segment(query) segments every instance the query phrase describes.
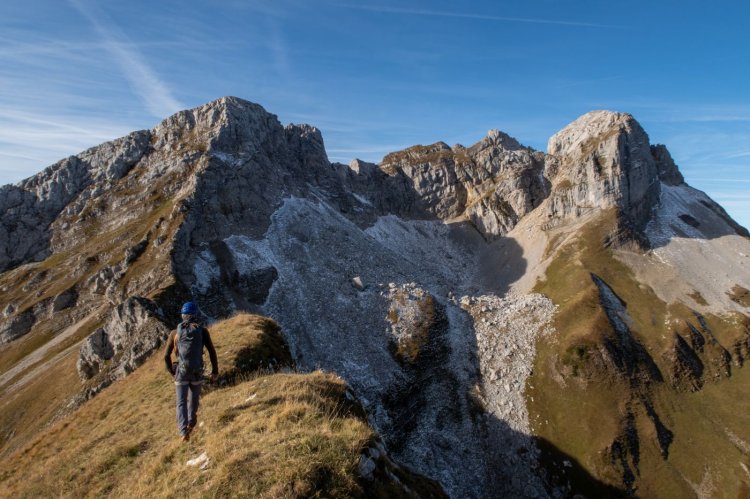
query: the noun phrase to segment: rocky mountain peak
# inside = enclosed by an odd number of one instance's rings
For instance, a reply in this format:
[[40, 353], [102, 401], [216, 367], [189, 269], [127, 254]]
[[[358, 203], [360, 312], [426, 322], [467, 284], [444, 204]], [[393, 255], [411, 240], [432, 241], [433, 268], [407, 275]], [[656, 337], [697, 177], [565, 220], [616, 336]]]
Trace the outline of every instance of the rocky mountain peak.
[[[660, 174], [647, 134], [640, 125], [630, 114], [599, 110], [590, 112], [580, 117], [551, 137], [548, 142], [548, 153], [557, 164], [553, 182], [565, 191], [565, 198], [554, 210], [553, 216], [567, 216], [573, 213], [577, 215], [591, 210], [612, 207], [617, 208], [622, 220], [635, 229], [642, 229], [648, 221], [652, 208], [658, 203], [660, 190]], [[671, 168], [665, 165], [665, 171]]]
[[667, 148], [663, 144], [659, 144], [651, 146], [651, 151], [656, 163], [660, 180], [666, 184], [674, 186], [679, 185], [684, 183], [684, 179]]
[[260, 105], [235, 97], [224, 97], [190, 110], [181, 111], [169, 117], [154, 128], [154, 148], [159, 149], [168, 146], [196, 144], [200, 149], [212, 149], [228, 153], [243, 154], [251, 154], [271, 135], [281, 131], [282, 127], [276, 116], [268, 112]]
[[547, 149], [548, 154], [562, 157], [579, 155], [583, 151], [590, 149], [591, 144], [610, 139], [622, 132], [639, 134], [639, 138], [648, 138], [638, 122], [630, 114], [603, 110], [595, 110], [581, 116], [550, 137]]
[[405, 185], [409, 194], [417, 199], [407, 204], [442, 220], [468, 221], [484, 236], [490, 239], [506, 233], [513, 228], [522, 217], [540, 204], [547, 194], [548, 182], [543, 176], [544, 164], [544, 154], [524, 147], [513, 138], [502, 132], [492, 129], [486, 137], [470, 147], [457, 145], [452, 148], [442, 141], [427, 146], [419, 145], [386, 155], [380, 165], [380, 169], [401, 185]]
[[516, 150], [524, 148], [517, 140], [506, 133], [496, 129], [489, 130], [485, 139], [487, 143], [506, 150]]

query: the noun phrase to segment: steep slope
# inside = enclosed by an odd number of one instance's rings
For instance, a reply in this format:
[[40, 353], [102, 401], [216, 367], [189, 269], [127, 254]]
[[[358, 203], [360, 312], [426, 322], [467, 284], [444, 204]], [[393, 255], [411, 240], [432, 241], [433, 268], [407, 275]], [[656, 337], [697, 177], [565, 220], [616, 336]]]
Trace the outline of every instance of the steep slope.
[[[549, 227], [549, 266], [535, 289], [550, 297], [560, 307], [555, 320], [556, 342], [540, 345], [527, 395], [534, 433], [544, 437], [580, 462], [604, 482], [623, 487], [628, 493], [652, 497], [698, 496], [703, 497], [736, 497], [748, 491], [747, 461], [750, 419], [736, 397], [748, 389], [748, 373], [740, 368], [747, 357], [746, 346], [750, 337], [750, 318], [738, 292], [750, 283], [750, 275], [742, 256], [748, 249], [747, 231], [737, 225], [706, 195], [687, 186], [663, 147], [652, 147], [657, 174], [652, 180], [658, 194], [645, 222], [637, 220], [641, 209], [630, 212], [623, 197], [610, 204], [610, 211], [597, 211], [586, 225], [577, 227], [573, 233], [565, 227]], [[598, 147], [597, 159], [578, 159], [585, 164], [608, 164], [621, 150]], [[558, 139], [552, 137], [549, 149], [559, 151]], [[639, 204], [650, 195], [640, 196]]]
[[[742, 414], [735, 415], [724, 431], [716, 431], [703, 401], [715, 386], [736, 394], [746, 386], [740, 366], [750, 354], [745, 326], [750, 280], [742, 255], [750, 254], [747, 232], [703, 194], [688, 187], [663, 146], [654, 146], [632, 115], [602, 111], [587, 113], [550, 139], [548, 155], [525, 147], [503, 132], [493, 131], [473, 146], [421, 145], [387, 155], [379, 166], [355, 160], [349, 165], [329, 164], [319, 131], [306, 125], [285, 127], [258, 105], [228, 97], [169, 118], [155, 128], [90, 150], [0, 193], [2, 228], [20, 244], [5, 244], [0, 279], [0, 303], [6, 317], [0, 328], [0, 388], [5, 396], [1, 414], [4, 455], [25, 444], [41, 427], [135, 370], [175, 324], [178, 302], [192, 298], [210, 318], [223, 318], [237, 311], [263, 312], [279, 322], [298, 368], [334, 371], [348, 382], [392, 458], [437, 481], [453, 497], [572, 495], [583, 490], [595, 496], [640, 493], [666, 497], [730, 479], [736, 492], [749, 483], [745, 475], [715, 469], [704, 455], [706, 478], [696, 474], [687, 442], [693, 430], [728, 460], [747, 459]], [[701, 272], [720, 255], [726, 277], [706, 279]], [[681, 424], [684, 404], [694, 425]], [[717, 403], [717, 411], [732, 406], [728, 398]], [[75, 383], [74, 363], [84, 384]]]
[[747, 459], [748, 417], [736, 397], [747, 390], [748, 374], [742, 366], [746, 357], [745, 346], [750, 338], [750, 322], [747, 315], [728, 310], [721, 315], [700, 314], [687, 294], [675, 302], [663, 302], [653, 288], [639, 281], [624, 262], [637, 258], [632, 251], [607, 247], [605, 243], [616, 222], [606, 218], [589, 227], [562, 248], [548, 268], [544, 280], [536, 287], [560, 306], [554, 323], [557, 333], [554, 343], [538, 343], [533, 377], [529, 381], [527, 396], [534, 434], [543, 436], [606, 482], [647, 497], [670, 497], [697, 494], [709, 497], [734, 497], [746, 487], [747, 478], [742, 471]]
[[[240, 315], [211, 327], [222, 370], [219, 386], [206, 389], [199, 414], [201, 422], [188, 445], [176, 437], [174, 418], [174, 388], [158, 353], [133, 375], [35, 437], [30, 444], [0, 461], [0, 485], [5, 495], [17, 497], [95, 497], [149, 497], [186, 495], [276, 497], [444, 497], [438, 485], [395, 465], [388, 458], [341, 378], [318, 371], [300, 375], [289, 369], [292, 361], [274, 322], [258, 316]], [[258, 371], [269, 363], [286, 368], [286, 372]]]

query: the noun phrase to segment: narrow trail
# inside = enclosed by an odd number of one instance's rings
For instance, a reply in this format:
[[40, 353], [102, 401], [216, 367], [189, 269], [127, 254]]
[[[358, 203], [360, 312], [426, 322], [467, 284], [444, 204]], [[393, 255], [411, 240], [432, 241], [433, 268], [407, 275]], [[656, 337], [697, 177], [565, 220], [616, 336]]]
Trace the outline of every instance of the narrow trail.
[[[93, 311], [79, 321], [65, 329], [64, 331], [22, 359], [15, 365], [0, 375], [0, 388], [7, 394], [15, 391], [25, 385], [42, 370], [46, 369], [64, 357], [72, 350], [80, 346], [81, 341], [77, 342], [56, 355], [47, 362], [42, 362], [45, 356], [50, 350], [78, 332], [79, 328], [102, 310], [101, 308]], [[19, 375], [30, 367], [32, 369], [19, 380], [9, 387], [6, 386]], [[37, 367], [31, 367], [38, 363]]]

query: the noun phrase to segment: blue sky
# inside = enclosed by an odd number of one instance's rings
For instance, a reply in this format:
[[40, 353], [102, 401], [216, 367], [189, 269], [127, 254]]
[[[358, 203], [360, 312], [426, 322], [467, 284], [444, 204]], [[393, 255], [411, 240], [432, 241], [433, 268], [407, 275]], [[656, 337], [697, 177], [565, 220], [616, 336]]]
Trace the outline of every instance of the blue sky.
[[666, 144], [690, 184], [708, 193], [744, 226], [750, 226], [750, 71], [750, 2], [537, 0], [480, 2], [251, 0], [179, 1], [4, 0], [0, 5], [0, 184], [15, 182], [66, 156], [137, 129], [150, 128], [176, 110], [193, 107], [227, 94], [258, 102], [284, 122], [308, 123], [321, 128], [331, 161], [348, 162], [355, 157], [377, 162], [388, 152], [414, 144], [436, 142], [473, 144], [492, 128], [501, 129], [528, 145], [544, 151], [548, 137], [583, 113], [596, 108], [630, 112], [640, 121], [654, 142]]

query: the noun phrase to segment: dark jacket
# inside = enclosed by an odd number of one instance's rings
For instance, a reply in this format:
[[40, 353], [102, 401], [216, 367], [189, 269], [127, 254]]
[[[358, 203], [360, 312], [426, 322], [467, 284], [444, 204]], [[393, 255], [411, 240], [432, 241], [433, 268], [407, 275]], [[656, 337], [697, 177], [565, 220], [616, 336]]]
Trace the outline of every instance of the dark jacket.
[[[167, 370], [171, 375], [175, 376], [175, 370], [172, 359], [173, 351], [179, 360], [179, 356], [175, 350], [177, 330], [174, 331], [172, 331], [167, 342], [164, 359]], [[218, 361], [216, 352], [209, 333], [206, 328], [201, 326], [202, 332], [202, 341], [203, 345], [208, 351], [212, 368], [212, 375], [218, 374]]]

